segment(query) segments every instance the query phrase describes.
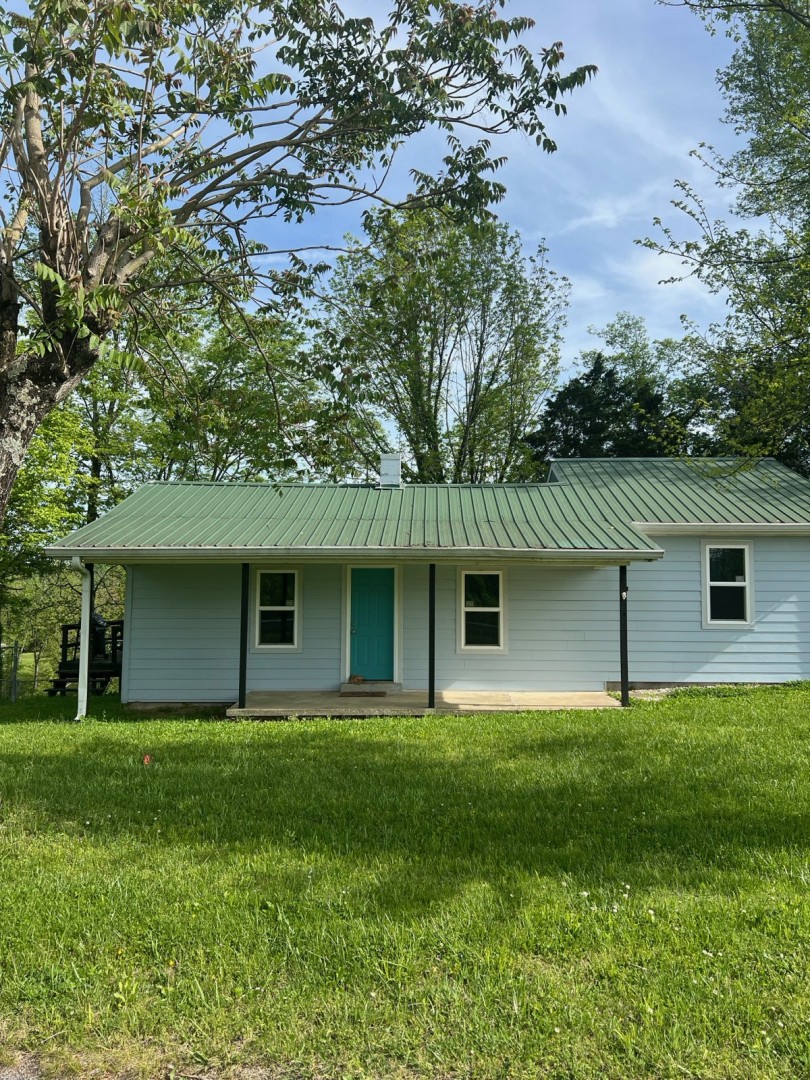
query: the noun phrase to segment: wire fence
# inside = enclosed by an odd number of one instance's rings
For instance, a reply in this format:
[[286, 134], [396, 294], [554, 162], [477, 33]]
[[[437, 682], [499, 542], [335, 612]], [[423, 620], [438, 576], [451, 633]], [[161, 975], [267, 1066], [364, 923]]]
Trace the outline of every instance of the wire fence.
[[20, 642], [0, 645], [0, 702], [10, 703], [14, 704], [22, 698], [45, 691], [50, 684], [50, 677], [53, 672], [54, 662], [40, 658], [39, 663], [34, 664], [35, 656], [26, 652]]
[[23, 682], [20, 672], [20, 658], [23, 650], [17, 641], [10, 645], [0, 645], [0, 700], [10, 701], [13, 705], [24, 691]]

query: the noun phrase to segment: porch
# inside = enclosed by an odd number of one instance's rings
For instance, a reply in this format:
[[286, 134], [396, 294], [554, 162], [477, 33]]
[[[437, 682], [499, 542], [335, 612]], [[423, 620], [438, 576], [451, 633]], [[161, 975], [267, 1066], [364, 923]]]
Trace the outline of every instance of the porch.
[[236, 704], [227, 709], [227, 717], [234, 718], [345, 717], [416, 716], [439, 714], [543, 711], [567, 709], [595, 709], [620, 707], [620, 701], [605, 692], [567, 692], [551, 693], [529, 692], [443, 691], [436, 690], [434, 709], [428, 706], [429, 691], [394, 691], [381, 696], [360, 693], [351, 696], [337, 691], [248, 692], [243, 707]]

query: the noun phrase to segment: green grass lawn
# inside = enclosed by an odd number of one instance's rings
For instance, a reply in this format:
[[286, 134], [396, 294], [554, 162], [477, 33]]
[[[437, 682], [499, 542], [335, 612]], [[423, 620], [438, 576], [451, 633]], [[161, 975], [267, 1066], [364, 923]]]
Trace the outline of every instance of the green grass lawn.
[[58, 722], [76, 703], [43, 700], [0, 711], [0, 1047], [34, 1052], [56, 1074], [99, 1068], [154, 1076], [197, 1075], [265, 1064], [278, 1077], [393, 1077], [738, 1078], [810, 1077], [810, 687], [685, 695], [620, 711], [257, 724], [135, 718], [122, 713], [114, 699], [94, 699], [95, 718], [77, 726]]

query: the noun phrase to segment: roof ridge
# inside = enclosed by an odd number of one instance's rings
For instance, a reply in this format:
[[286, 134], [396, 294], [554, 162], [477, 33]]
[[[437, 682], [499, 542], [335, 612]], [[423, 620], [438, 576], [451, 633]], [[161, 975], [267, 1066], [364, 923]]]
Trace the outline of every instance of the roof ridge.
[[609, 466], [611, 462], [624, 461], [682, 462], [747, 461], [773, 461], [781, 465], [773, 455], [756, 456], [752, 455], [696, 455], [684, 454], [657, 456], [650, 455], [590, 456], [566, 457], [553, 457], [548, 460], [553, 463], [598, 462]]
[[406, 483], [397, 488], [369, 483], [345, 483], [277, 481], [247, 481], [227, 480], [213, 481], [191, 480], [148, 480], [139, 485], [132, 494], [145, 487], [202, 487], [227, 488], [256, 487], [266, 489], [286, 488], [311, 490], [316, 489], [333, 490], [342, 489], [387, 492], [400, 490], [429, 488], [441, 490], [466, 489], [477, 489], [481, 490], [543, 488], [547, 487], [547, 482], [538, 480], [526, 481], [450, 484], [452, 483]]

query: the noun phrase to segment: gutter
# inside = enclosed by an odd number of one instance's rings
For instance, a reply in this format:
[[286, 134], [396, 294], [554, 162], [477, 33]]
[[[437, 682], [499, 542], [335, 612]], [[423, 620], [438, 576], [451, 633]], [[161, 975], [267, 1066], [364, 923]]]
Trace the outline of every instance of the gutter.
[[633, 521], [631, 526], [649, 535], [750, 535], [773, 536], [810, 536], [810, 523], [804, 522], [771, 523], [755, 522], [710, 522], [639, 522]]
[[[207, 561], [224, 563], [283, 558], [305, 561], [337, 561], [371, 559], [399, 559], [418, 562], [457, 562], [460, 558], [484, 561], [561, 561], [578, 563], [601, 560], [610, 565], [631, 561], [651, 561], [663, 558], [664, 550], [657, 547], [646, 549], [583, 549], [579, 548], [521, 549], [464, 548], [444, 549], [401, 549], [385, 547], [347, 548], [225, 548], [212, 546], [192, 548], [83, 548], [81, 557], [88, 557], [95, 561], [125, 563], [158, 561], [167, 562]], [[44, 555], [55, 558], [77, 560], [76, 549], [50, 547], [44, 549]]]
[[82, 574], [82, 598], [80, 624], [79, 667], [77, 693], [77, 711], [75, 720], [80, 722], [87, 714], [90, 652], [90, 630], [92, 599], [92, 575], [79, 556], [72, 556], [71, 561], [71, 566]]

